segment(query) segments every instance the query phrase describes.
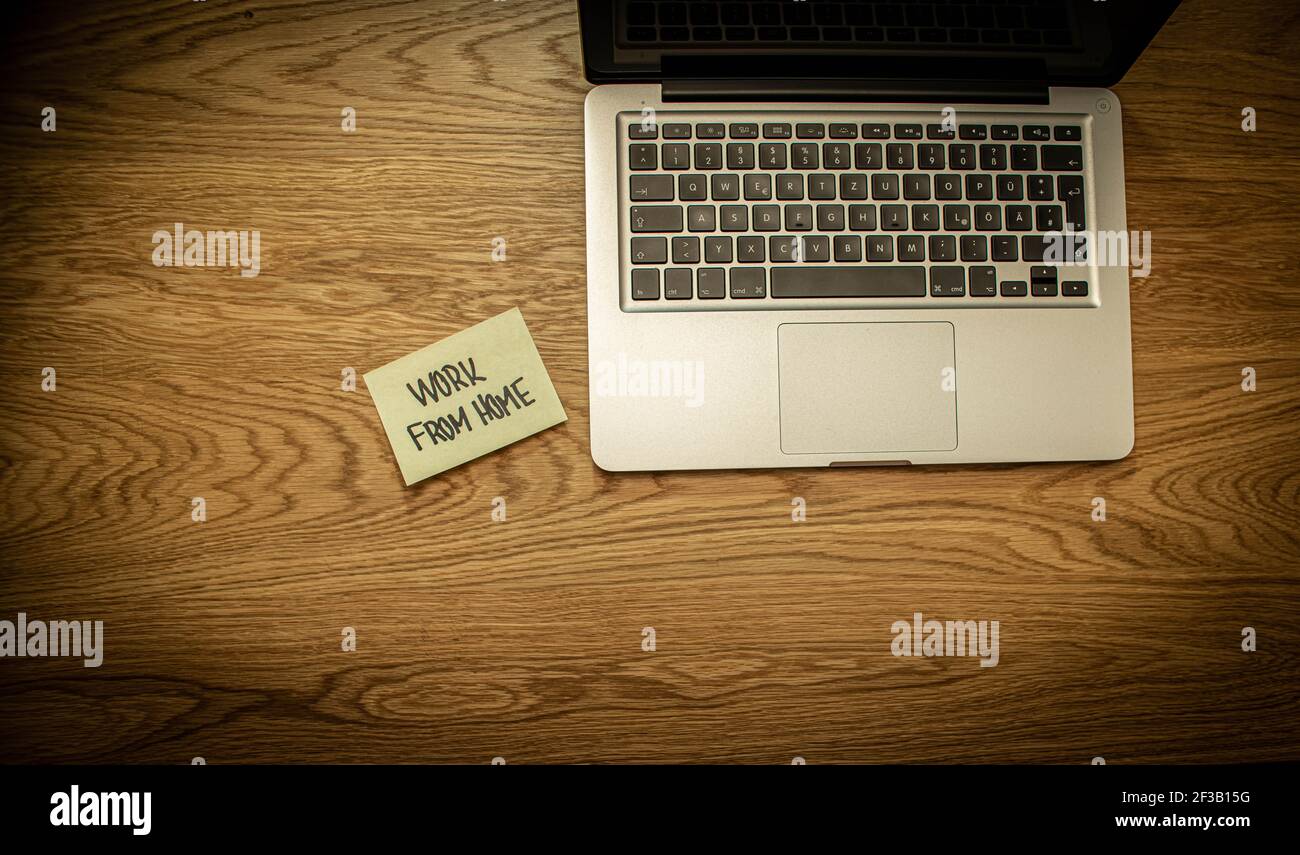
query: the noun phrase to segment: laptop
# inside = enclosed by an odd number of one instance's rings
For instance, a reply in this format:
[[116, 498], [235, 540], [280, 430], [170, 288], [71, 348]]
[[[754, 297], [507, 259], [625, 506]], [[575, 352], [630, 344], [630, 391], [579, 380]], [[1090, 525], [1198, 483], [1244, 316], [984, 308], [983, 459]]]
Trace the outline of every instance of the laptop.
[[579, 0], [585, 77], [585, 150], [591, 455], [599, 467], [611, 471], [1111, 460], [1128, 455], [1134, 438], [1129, 300], [1130, 262], [1141, 235], [1130, 235], [1126, 221], [1121, 104], [1109, 87], [1121, 78], [1178, 3], [1054, 0], [983, 2], [678, 2], [674, 0]]

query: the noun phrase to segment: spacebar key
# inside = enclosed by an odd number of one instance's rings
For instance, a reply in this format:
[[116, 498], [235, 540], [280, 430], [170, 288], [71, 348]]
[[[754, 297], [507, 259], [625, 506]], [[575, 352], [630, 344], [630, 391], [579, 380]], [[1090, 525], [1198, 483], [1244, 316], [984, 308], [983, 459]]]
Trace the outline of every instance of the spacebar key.
[[927, 294], [924, 267], [801, 267], [775, 267], [770, 270], [772, 298], [905, 297], [923, 297]]

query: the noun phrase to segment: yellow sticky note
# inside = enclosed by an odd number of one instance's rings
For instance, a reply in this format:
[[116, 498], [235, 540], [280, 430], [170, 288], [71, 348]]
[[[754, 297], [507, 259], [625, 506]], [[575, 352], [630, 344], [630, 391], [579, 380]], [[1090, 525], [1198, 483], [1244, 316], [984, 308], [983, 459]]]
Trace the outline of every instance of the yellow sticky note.
[[363, 375], [407, 486], [568, 420], [519, 309], [515, 308]]

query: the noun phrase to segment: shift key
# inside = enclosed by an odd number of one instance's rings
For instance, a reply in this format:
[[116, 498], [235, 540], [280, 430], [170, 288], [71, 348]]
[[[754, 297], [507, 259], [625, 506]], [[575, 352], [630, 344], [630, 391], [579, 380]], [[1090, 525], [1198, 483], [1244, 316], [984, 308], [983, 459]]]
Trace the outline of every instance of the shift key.
[[631, 231], [635, 233], [654, 233], [677, 232], [683, 231], [683, 208], [679, 206], [633, 206], [630, 211]]

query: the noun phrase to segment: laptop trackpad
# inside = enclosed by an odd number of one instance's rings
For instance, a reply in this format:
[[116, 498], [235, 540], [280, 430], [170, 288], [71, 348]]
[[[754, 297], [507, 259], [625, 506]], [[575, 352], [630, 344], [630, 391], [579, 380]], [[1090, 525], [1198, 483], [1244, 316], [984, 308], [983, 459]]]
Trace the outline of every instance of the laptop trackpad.
[[883, 322], [879, 323], [789, 323], [778, 326], [781, 444], [784, 453], [856, 453], [949, 451], [957, 448], [956, 384], [953, 325], [947, 322]]

